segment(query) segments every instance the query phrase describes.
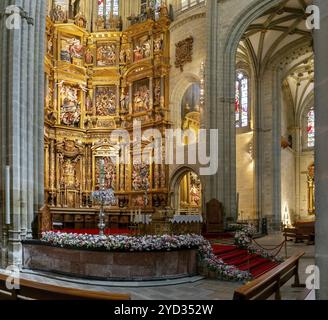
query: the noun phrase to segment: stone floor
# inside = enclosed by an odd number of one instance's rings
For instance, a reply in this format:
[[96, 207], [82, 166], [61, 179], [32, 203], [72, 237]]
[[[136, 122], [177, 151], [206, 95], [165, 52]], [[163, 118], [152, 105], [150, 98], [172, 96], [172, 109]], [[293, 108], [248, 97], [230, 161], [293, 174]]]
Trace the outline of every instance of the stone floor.
[[[232, 300], [234, 289], [242, 285], [238, 283], [225, 282], [213, 280], [203, 279], [199, 277], [175, 282], [173, 281], [162, 283], [155, 282], [151, 283], [128, 283], [121, 287], [119, 283], [109, 283], [96, 281], [73, 279], [68, 279], [54, 275], [40, 275], [24, 271], [22, 277], [46, 283], [59, 285], [64, 287], [81, 288], [89, 290], [102, 291], [106, 291], [116, 293], [130, 293], [133, 300]], [[303, 284], [307, 276], [305, 272], [306, 267], [314, 264], [314, 246], [308, 246], [304, 244], [297, 244], [289, 242], [287, 248], [288, 256], [301, 252], [306, 252], [300, 263], [300, 277]], [[304, 289], [297, 289], [291, 288], [291, 282], [286, 284], [282, 290], [282, 296], [284, 300], [297, 300]], [[257, 240], [259, 244], [264, 246], [269, 245], [277, 245], [283, 241], [281, 234], [274, 234]], [[281, 254], [285, 254], [284, 249]]]

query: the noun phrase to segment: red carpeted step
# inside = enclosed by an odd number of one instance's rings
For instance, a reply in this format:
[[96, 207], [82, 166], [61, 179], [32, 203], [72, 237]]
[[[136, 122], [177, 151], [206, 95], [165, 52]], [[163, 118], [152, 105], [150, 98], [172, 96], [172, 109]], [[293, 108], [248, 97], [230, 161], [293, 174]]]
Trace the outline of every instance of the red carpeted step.
[[246, 250], [239, 249], [235, 246], [229, 245], [216, 244], [212, 244], [214, 254], [219, 258], [223, 260], [226, 264], [235, 266], [241, 271], [250, 271], [254, 279], [257, 278], [266, 273], [274, 268], [279, 265], [279, 263], [273, 262], [271, 260], [263, 258], [256, 254], [248, 254]]
[[239, 250], [237, 249], [231, 252], [219, 255], [218, 254], [218, 258], [219, 258], [225, 261], [233, 258], [242, 257], [248, 254], [246, 250]]
[[269, 262], [268, 264], [259, 266], [259, 267], [252, 270], [252, 272], [251, 272], [254, 279], [259, 277], [273, 269], [279, 265], [279, 263], [273, 262]]
[[234, 238], [234, 233], [227, 232], [225, 233], [205, 233], [204, 232], [203, 237], [209, 240], [212, 239], [212, 240], [215, 239], [227, 239]]
[[214, 244], [212, 245], [213, 251], [213, 252], [215, 255], [219, 255], [223, 254], [236, 250], [236, 247], [235, 246], [231, 246], [219, 245]]
[[238, 266], [238, 269], [242, 271], [251, 271], [255, 268], [267, 263], [268, 263], [269, 260], [268, 259], [260, 258], [255, 258], [255, 259], [250, 262], [252, 263], [246, 263], [240, 266]]
[[237, 266], [242, 265], [246, 263], [250, 263], [253, 260], [259, 257], [257, 256], [259, 255], [253, 254], [249, 255], [248, 255], [241, 258], [238, 258], [230, 260], [225, 261], [226, 263], [230, 265]]

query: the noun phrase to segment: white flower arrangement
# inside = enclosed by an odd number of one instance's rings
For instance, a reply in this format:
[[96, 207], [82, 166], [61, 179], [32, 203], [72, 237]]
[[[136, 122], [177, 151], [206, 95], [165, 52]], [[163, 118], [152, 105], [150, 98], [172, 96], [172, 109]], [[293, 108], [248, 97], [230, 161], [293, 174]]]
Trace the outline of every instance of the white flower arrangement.
[[143, 252], [166, 251], [189, 249], [198, 249], [200, 261], [207, 269], [216, 273], [219, 279], [233, 281], [247, 281], [251, 279], [250, 273], [238, 270], [236, 267], [225, 264], [222, 260], [217, 258], [213, 253], [212, 245], [201, 236], [193, 234], [189, 235], [183, 235], [143, 236], [139, 237], [118, 235], [114, 236], [111, 235], [102, 237], [97, 235], [51, 232], [43, 232], [41, 242], [57, 247], [76, 249], [95, 249], [113, 252]]
[[238, 247], [242, 249], [246, 249], [249, 253], [256, 254], [264, 258], [269, 259], [276, 262], [282, 262], [284, 259], [275, 255], [256, 246], [251, 243], [253, 243], [252, 239], [256, 233], [256, 228], [252, 225], [246, 225], [248, 226], [244, 226], [241, 230], [236, 232], [235, 235], [235, 243]]

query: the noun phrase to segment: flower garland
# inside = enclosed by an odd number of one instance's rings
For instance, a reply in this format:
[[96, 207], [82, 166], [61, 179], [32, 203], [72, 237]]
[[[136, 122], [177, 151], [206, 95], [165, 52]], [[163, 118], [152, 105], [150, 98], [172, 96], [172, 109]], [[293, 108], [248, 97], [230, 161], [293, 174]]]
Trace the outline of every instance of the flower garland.
[[243, 226], [240, 230], [235, 233], [235, 243], [239, 248], [248, 250], [248, 252], [252, 254], [256, 254], [264, 258], [269, 259], [276, 262], [281, 262], [284, 260], [282, 257], [278, 257], [277, 254], [274, 254], [267, 251], [261, 248], [260, 248], [253, 244], [253, 238], [256, 233], [256, 228], [252, 225], [245, 225], [247, 226]]
[[215, 256], [210, 242], [205, 239], [201, 236], [193, 234], [189, 235], [184, 235], [142, 236], [138, 237], [118, 235], [111, 235], [103, 237], [96, 235], [53, 232], [42, 233], [41, 241], [50, 245], [63, 248], [86, 249], [100, 249], [112, 252], [118, 251], [131, 252], [142, 252], [167, 251], [189, 249], [198, 249], [199, 259], [203, 266], [217, 274], [218, 279], [232, 281], [247, 281], [251, 279], [250, 273], [246, 271], [239, 271], [236, 267], [226, 264], [220, 259]]

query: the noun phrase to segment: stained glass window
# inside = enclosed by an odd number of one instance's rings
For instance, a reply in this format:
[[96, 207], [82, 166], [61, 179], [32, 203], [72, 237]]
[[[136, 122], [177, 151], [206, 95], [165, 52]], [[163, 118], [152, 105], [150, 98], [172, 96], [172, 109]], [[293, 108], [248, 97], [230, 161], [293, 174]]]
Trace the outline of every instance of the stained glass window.
[[236, 128], [244, 128], [249, 126], [249, 81], [247, 77], [244, 73], [240, 72], [237, 74], [236, 85], [235, 106]]
[[315, 145], [315, 113], [313, 109], [312, 109], [308, 112], [307, 117], [307, 144], [308, 148], [313, 148]]
[[103, 16], [104, 14], [104, 1], [106, 0], [98, 0], [98, 14], [99, 16]]
[[108, 16], [109, 16], [112, 12], [114, 16], [118, 16], [119, 14], [119, 0], [98, 0], [98, 14], [99, 16], [103, 16], [104, 14], [104, 5], [105, 7], [105, 15]]

